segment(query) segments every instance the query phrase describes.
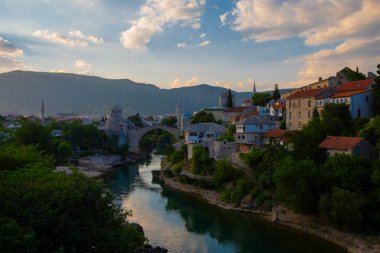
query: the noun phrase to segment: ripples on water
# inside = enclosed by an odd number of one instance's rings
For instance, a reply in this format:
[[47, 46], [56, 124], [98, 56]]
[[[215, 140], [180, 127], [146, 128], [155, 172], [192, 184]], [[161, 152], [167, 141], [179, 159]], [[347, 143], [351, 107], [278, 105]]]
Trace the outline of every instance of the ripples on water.
[[344, 251], [327, 242], [282, 227], [276, 226], [251, 215], [221, 210], [205, 203], [191, 196], [167, 189], [162, 189], [160, 185], [152, 183], [151, 170], [160, 169], [160, 157], [153, 155], [151, 161], [145, 164], [133, 165], [126, 168], [118, 168], [115, 179], [108, 182], [108, 186], [116, 194], [115, 204], [132, 211], [133, 215], [129, 220], [141, 224], [144, 228], [145, 234], [152, 245], [158, 245], [169, 249], [169, 252], [213, 253], [236, 252], [253, 252], [257, 253], [276, 252], [307, 252], [314, 253], [319, 252], [323, 253], [327, 252], [336, 253]]

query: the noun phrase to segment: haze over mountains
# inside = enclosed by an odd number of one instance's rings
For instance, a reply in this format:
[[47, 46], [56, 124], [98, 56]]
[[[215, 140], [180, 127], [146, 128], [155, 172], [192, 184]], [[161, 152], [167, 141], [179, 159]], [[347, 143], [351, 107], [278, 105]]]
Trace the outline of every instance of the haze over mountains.
[[[111, 106], [118, 104], [122, 106], [125, 115], [131, 115], [137, 113], [145, 115], [168, 113], [173, 113], [179, 98], [182, 112], [192, 112], [204, 107], [217, 106], [219, 94], [226, 89], [219, 87], [204, 84], [195, 86], [172, 89], [161, 89], [156, 86], [149, 84], [136, 83], [128, 79], [106, 79], [98, 77], [63, 73], [55, 73], [20, 71], [14, 71], [0, 74], [0, 114], [15, 112], [26, 114], [39, 114], [42, 100], [44, 98], [47, 115], [54, 115], [58, 113], [76, 113], [94, 116], [99, 116], [108, 113]], [[252, 92], [234, 92], [238, 105], [243, 100], [251, 97]]]

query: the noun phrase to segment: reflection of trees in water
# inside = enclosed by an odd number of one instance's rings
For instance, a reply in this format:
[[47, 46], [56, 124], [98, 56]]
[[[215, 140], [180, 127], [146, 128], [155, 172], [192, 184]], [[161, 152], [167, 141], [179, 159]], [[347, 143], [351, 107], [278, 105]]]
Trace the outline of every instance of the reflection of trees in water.
[[340, 249], [336, 249], [329, 243], [305, 235], [295, 231], [273, 225], [267, 222], [254, 217], [250, 214], [246, 214], [222, 210], [212, 206], [197, 198], [181, 193], [176, 192], [165, 187], [162, 192], [163, 197], [167, 198], [166, 209], [170, 211], [178, 211], [185, 222], [185, 226], [187, 231], [202, 235], [208, 234], [215, 239], [221, 244], [232, 243], [240, 246], [237, 252], [333, 252], [345, 252]]

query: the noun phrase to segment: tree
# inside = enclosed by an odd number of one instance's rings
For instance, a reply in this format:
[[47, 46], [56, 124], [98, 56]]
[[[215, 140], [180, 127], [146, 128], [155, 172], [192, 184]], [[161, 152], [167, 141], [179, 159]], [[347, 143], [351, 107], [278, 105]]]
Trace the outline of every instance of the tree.
[[253, 93], [252, 100], [253, 104], [257, 106], [264, 106], [272, 99], [272, 95], [271, 95], [267, 93], [255, 93], [254, 95]]
[[320, 118], [320, 115], [317, 109], [318, 108], [314, 108], [313, 110], [312, 117], [315, 118]]
[[322, 114], [322, 118], [325, 129], [328, 135], [339, 136], [348, 136], [352, 134], [352, 117], [347, 104], [334, 104], [330, 103], [325, 105]]
[[287, 129], [286, 122], [287, 121], [281, 121], [280, 125], [280, 129], [285, 130]]
[[281, 98], [281, 95], [278, 88], [278, 84], [275, 84], [274, 87], [273, 95], [272, 96], [274, 100], [277, 100]]
[[47, 128], [45, 128], [41, 125], [37, 123], [29, 121], [23, 124], [20, 128], [16, 130], [14, 136], [17, 143], [24, 145], [38, 145], [38, 146], [40, 150], [49, 151], [51, 150], [50, 141], [50, 137], [51, 139], [50, 133]]
[[57, 149], [57, 153], [63, 157], [68, 157], [72, 155], [73, 155], [73, 151], [71, 145], [71, 144], [66, 141], [62, 141], [58, 144]]
[[380, 64], [378, 64], [377, 67], [378, 68], [377, 73], [378, 76], [375, 79], [375, 84], [373, 88], [373, 107], [375, 115], [380, 115]]
[[234, 106], [233, 101], [231, 90], [229, 88], [228, 92], [227, 101], [227, 106], [228, 108], [232, 108]]
[[202, 111], [199, 112], [192, 116], [192, 119], [191, 124], [206, 123], [215, 123], [216, 121], [213, 114], [208, 112]]
[[173, 116], [169, 116], [169, 117], [164, 119], [161, 121], [161, 125], [164, 125], [170, 127], [174, 127], [176, 125], [177, 121], [177, 117]]
[[143, 125], [143, 123], [139, 114], [138, 112], [137, 114], [133, 116], [129, 116], [128, 119], [130, 121], [135, 124], [136, 127], [142, 127]]
[[222, 159], [217, 161], [216, 161], [214, 165], [215, 168], [213, 176], [213, 181], [216, 187], [220, 187], [222, 184], [233, 180], [235, 175], [236, 175], [236, 171], [235, 169], [227, 159]]
[[193, 151], [191, 164], [192, 172], [195, 174], [207, 174], [207, 173], [209, 169], [210, 161], [207, 151], [201, 146], [203, 145], [197, 145], [193, 147]]

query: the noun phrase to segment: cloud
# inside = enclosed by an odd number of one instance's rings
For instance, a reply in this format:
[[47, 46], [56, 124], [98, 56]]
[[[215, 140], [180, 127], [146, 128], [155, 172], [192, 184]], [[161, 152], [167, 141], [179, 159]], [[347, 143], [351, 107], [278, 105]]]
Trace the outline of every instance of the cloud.
[[88, 43], [90, 43], [98, 45], [103, 43], [105, 41], [101, 38], [98, 38], [94, 36], [90, 35], [91, 36], [86, 36], [79, 30], [70, 31], [69, 34], [70, 38], [58, 33], [51, 33], [50, 34], [48, 30], [37, 30], [32, 34], [35, 38], [36, 37], [40, 38], [52, 43], [62, 44], [74, 47], [79, 46], [88, 46]]
[[202, 33], [202, 35], [201, 33], [199, 37], [203, 39], [204, 38], [206, 37], [206, 33]]
[[194, 29], [198, 29], [201, 27], [200, 18], [203, 12], [206, 0], [146, 0], [145, 4], [140, 7], [140, 18], [132, 22], [132, 26], [127, 30], [120, 34], [120, 40], [123, 46], [128, 49], [146, 49], [146, 46], [150, 41], [154, 34], [163, 30], [166, 26], [179, 24], [182, 26], [189, 26]]
[[53, 69], [49, 72], [54, 73], [71, 73], [71, 71], [66, 69]]
[[227, 12], [226, 12], [223, 14], [219, 16], [220, 20], [222, 26], [225, 26], [226, 25], [226, 21], [227, 17], [229, 14], [228, 10]]
[[193, 76], [192, 78], [187, 81], [183, 83], [182, 83], [178, 77], [171, 83], [170, 84], [170, 88], [174, 88], [185, 87], [192, 86], [198, 84], [199, 84], [199, 78], [197, 76]]
[[198, 44], [199, 48], [200, 47], [208, 46], [211, 42], [207, 40], [205, 41], [204, 41]]
[[1, 37], [0, 38], [0, 57], [10, 58], [14, 58], [19, 57], [23, 55], [23, 50], [22, 50], [18, 48], [7, 40]]
[[75, 62], [75, 66], [80, 69], [78, 72], [78, 74], [89, 74], [90, 72], [90, 70], [92, 66], [83, 60], [79, 59], [76, 61]]
[[187, 43], [183, 42], [182, 43], [178, 43], [177, 46], [177, 48], [184, 48], [188, 47]]
[[98, 38], [94, 36], [90, 35], [91, 36], [86, 36], [79, 30], [73, 30], [75, 31], [70, 31], [69, 34], [72, 37], [81, 39], [86, 40], [86, 41], [97, 45], [105, 43], [103, 42], [105, 41], [101, 38]]

